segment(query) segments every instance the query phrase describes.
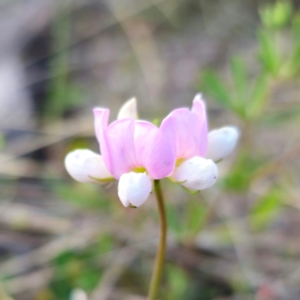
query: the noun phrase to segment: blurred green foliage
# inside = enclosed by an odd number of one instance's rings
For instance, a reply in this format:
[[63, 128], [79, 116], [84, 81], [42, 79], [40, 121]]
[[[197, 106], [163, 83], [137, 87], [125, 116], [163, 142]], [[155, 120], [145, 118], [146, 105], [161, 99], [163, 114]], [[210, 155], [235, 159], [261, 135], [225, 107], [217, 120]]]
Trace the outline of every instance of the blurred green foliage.
[[292, 9], [291, 5], [289, 1], [285, 1], [281, 0], [283, 1], [278, 1], [274, 4], [270, 4], [266, 5], [263, 9], [260, 10], [260, 14], [261, 20], [263, 24], [266, 28], [274, 29], [281, 28], [286, 25], [289, 21], [291, 17], [292, 13]]
[[[44, 113], [47, 118], [57, 118], [62, 117], [65, 111], [73, 107], [81, 102], [83, 98], [83, 93], [76, 84], [72, 82], [72, 73], [70, 59], [71, 29], [71, 18], [69, 13], [62, 13], [54, 20], [52, 31], [53, 48], [54, 54], [50, 62], [50, 74], [51, 80], [49, 81], [48, 92], [49, 90], [47, 105]], [[63, 5], [67, 11], [68, 9], [68, 0]]]
[[283, 203], [282, 199], [283, 199], [284, 195], [283, 191], [279, 188], [275, 186], [269, 191], [267, 191], [265, 195], [261, 196], [257, 201], [255, 205], [251, 208], [250, 215], [250, 224], [253, 230], [260, 230], [265, 229], [278, 214], [281, 211]]
[[189, 285], [189, 279], [186, 273], [181, 269], [176, 266], [172, 265], [168, 265], [166, 269], [168, 274], [166, 291], [164, 293], [164, 299], [168, 300], [179, 299], [184, 299], [188, 285]]
[[240, 193], [245, 193], [249, 190], [254, 173], [261, 168], [265, 160], [256, 156], [245, 153], [241, 153], [238, 157], [236, 163], [232, 167], [230, 171], [224, 178], [222, 182], [222, 186], [225, 192], [227, 191], [230, 192], [234, 191]]
[[84, 185], [76, 182], [68, 183], [62, 183], [54, 184], [53, 189], [55, 193], [56, 193], [58, 197], [70, 202], [75, 205], [87, 209], [101, 209], [101, 211], [109, 211], [111, 208], [110, 202], [105, 195], [101, 189], [97, 185], [89, 184]]
[[101, 278], [102, 272], [101, 264], [97, 262], [102, 255], [107, 253], [112, 250], [113, 250], [114, 244], [113, 238], [107, 235], [103, 235], [98, 238], [93, 245], [82, 250], [74, 251], [67, 251], [59, 255], [54, 261], [54, 271], [53, 279], [50, 285], [51, 290], [57, 300], [61, 300], [68, 299], [73, 289], [80, 288], [88, 292], [93, 290]]
[[[209, 69], [202, 72], [199, 86], [202, 91], [220, 104], [234, 113], [244, 122], [251, 123], [258, 119], [263, 122], [263, 117], [268, 110], [268, 105], [274, 89], [277, 83], [281, 83], [285, 81], [298, 81], [297, 75], [300, 70], [300, 12], [292, 13], [291, 5], [288, 1], [284, 2], [280, 1], [259, 10], [262, 17], [262, 22], [261, 26], [257, 28], [257, 41], [258, 45], [257, 58], [255, 64], [258, 70], [254, 75], [253, 72], [253, 61], [246, 63], [246, 57], [241, 57], [239, 54], [231, 58], [230, 68], [231, 80], [226, 82], [214, 71]], [[292, 117], [299, 115], [299, 107], [296, 107], [297, 114], [295, 114], [295, 108], [289, 112], [284, 112], [284, 115]], [[283, 118], [274, 118], [279, 122]], [[284, 40], [288, 37], [288, 41]]]
[[5, 142], [6, 143], [4, 135], [0, 133], [0, 149], [5, 146]]
[[207, 203], [203, 199], [199, 198], [198, 194], [194, 196], [191, 195], [189, 199], [185, 202], [180, 204], [180, 207], [172, 203], [168, 203], [166, 210], [168, 222], [169, 230], [175, 235], [179, 242], [183, 242], [182, 243], [191, 241], [199, 231], [205, 223], [208, 210]]
[[[257, 44], [255, 56], [250, 59], [241, 53], [231, 57], [227, 68], [229, 76], [220, 75], [215, 70], [207, 69], [201, 73], [197, 88], [210, 98], [229, 111], [239, 119], [242, 136], [240, 142], [238, 153], [228, 173], [219, 184], [222, 189], [222, 197], [237, 197], [241, 199], [255, 199], [253, 205], [245, 212], [250, 230], [254, 232], [268, 229], [280, 215], [284, 208], [285, 198], [288, 197], [285, 186], [284, 173], [278, 172], [278, 168], [274, 168], [271, 172], [267, 171], [269, 167], [276, 164], [276, 158], [272, 153], [272, 145], [266, 145], [270, 153], [259, 153], [255, 139], [256, 133], [269, 130], [271, 126], [281, 126], [300, 117], [300, 102], [296, 101], [291, 105], [276, 105], [274, 97], [280, 88], [284, 90], [292, 86], [299, 91], [300, 55], [300, 11], [293, 11], [292, 4], [288, 1], [278, 1], [260, 9], [261, 24], [256, 30]], [[254, 188], [258, 181], [266, 187], [263, 193], [256, 193]], [[226, 228], [219, 229], [225, 233]]]

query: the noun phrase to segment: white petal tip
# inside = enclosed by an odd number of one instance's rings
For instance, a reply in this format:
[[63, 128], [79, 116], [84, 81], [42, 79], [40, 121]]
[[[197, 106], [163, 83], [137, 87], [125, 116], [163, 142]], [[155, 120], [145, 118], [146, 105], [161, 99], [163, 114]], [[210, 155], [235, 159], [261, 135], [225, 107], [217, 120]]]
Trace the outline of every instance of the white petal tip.
[[211, 160], [196, 156], [192, 158], [185, 161], [178, 167], [176, 169], [172, 177], [176, 181], [186, 188], [192, 191], [197, 191], [209, 188], [214, 185], [217, 180], [218, 176], [218, 170], [216, 164]]
[[74, 289], [71, 294], [71, 300], [87, 300], [88, 298], [87, 299], [87, 294], [81, 289]]
[[194, 98], [194, 100], [204, 100], [203, 95], [203, 94], [199, 92], [199, 93], [196, 94]]
[[233, 126], [227, 126], [219, 129], [213, 130], [209, 132], [208, 137], [208, 145], [207, 158], [209, 158], [215, 161], [218, 161], [224, 158], [230, 154], [234, 149], [235, 148], [240, 135], [240, 132], [238, 128]]
[[197, 93], [194, 98], [193, 100], [194, 104], [195, 102], [199, 102], [203, 104], [205, 104], [205, 100], [202, 93]]
[[139, 207], [146, 201], [149, 196], [152, 189], [152, 182], [149, 176], [145, 173], [139, 173], [131, 172], [123, 174], [120, 178], [118, 189], [118, 193], [120, 200], [125, 207], [127, 207], [131, 204], [135, 207]]
[[67, 154], [64, 161], [66, 170], [67, 170], [71, 177], [80, 182], [91, 182], [106, 181], [113, 178], [107, 169], [101, 156], [88, 149], [78, 149]]
[[137, 101], [135, 97], [133, 97], [123, 104], [124, 105], [120, 108], [117, 119], [121, 119], [128, 118], [137, 119]]

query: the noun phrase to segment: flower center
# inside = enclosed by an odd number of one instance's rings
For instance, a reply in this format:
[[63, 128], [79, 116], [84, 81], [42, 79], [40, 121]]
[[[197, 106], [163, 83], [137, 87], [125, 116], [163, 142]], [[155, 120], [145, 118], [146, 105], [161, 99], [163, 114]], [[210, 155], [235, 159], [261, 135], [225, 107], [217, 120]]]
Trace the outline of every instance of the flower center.
[[176, 167], [179, 167], [181, 164], [185, 159], [183, 158], [178, 158], [176, 161], [176, 165], [175, 163]]
[[147, 170], [143, 167], [136, 167], [132, 169], [133, 172], [140, 173], [145, 173], [146, 171]]

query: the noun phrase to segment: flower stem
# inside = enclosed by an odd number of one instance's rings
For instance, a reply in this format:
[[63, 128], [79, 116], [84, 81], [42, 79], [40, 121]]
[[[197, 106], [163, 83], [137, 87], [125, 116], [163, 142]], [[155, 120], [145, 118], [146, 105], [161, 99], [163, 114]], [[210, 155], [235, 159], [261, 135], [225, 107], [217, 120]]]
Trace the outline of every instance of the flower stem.
[[160, 238], [159, 245], [157, 251], [155, 264], [151, 280], [148, 296], [148, 300], [156, 300], [161, 278], [165, 255], [166, 244], [167, 228], [167, 224], [166, 215], [163, 197], [159, 180], [154, 180], [154, 188], [157, 200], [160, 222]]

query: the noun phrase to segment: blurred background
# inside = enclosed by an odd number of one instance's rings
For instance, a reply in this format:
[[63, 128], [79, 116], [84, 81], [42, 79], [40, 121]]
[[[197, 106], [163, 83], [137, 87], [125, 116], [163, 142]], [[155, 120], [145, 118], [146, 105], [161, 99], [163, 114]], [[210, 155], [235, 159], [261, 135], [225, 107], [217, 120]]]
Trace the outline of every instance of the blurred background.
[[139, 113], [142, 119], [159, 121], [175, 107], [190, 107], [195, 94], [201, 90], [206, 98], [211, 129], [227, 125], [237, 125], [242, 133], [237, 150], [225, 161], [219, 163], [220, 176], [217, 185], [196, 195], [190, 195], [167, 179], [162, 182], [166, 200], [169, 229], [167, 258], [160, 300], [221, 300], [251, 299], [260, 300], [300, 300], [300, 159], [300, 97], [300, 1], [210, 0], [68, 0], [64, 1], [46, 0], [0, 0], [0, 300], [145, 300], [153, 265], [158, 236], [157, 205], [153, 196], [139, 209], [124, 208], [118, 199], [116, 184], [101, 186], [75, 182], [66, 173], [63, 162], [66, 153], [77, 148], [89, 148], [97, 152], [99, 147], [94, 135], [92, 108], [96, 106], [110, 107], [113, 120], [122, 104], [132, 96], [137, 96]]

